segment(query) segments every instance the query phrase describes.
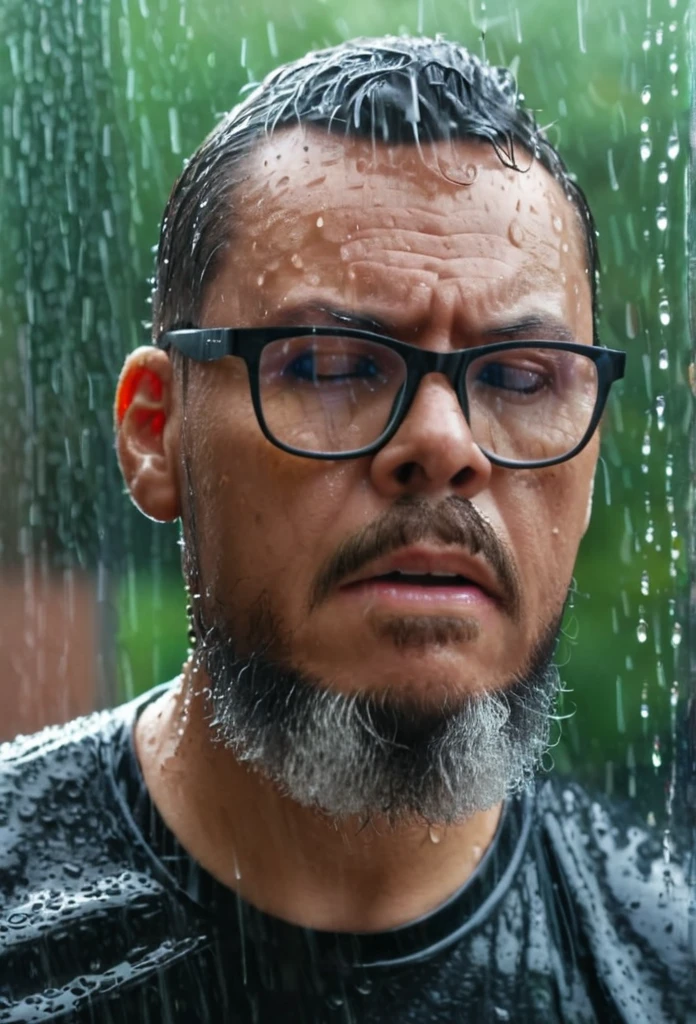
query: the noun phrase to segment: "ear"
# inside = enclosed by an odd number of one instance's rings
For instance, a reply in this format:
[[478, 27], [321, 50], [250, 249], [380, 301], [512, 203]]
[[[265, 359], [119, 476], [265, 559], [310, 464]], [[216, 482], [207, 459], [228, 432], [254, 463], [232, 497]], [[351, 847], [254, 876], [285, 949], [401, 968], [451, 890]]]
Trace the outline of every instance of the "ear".
[[593, 498], [596, 478], [594, 475], [591, 480], [585, 519], [582, 534], [584, 536], [589, 526], [591, 518], [593, 503]]
[[118, 382], [115, 403], [116, 448], [121, 470], [132, 500], [145, 515], [157, 521], [171, 521], [180, 515], [178, 476], [178, 427], [173, 390], [173, 373], [171, 361], [164, 351], [148, 346], [138, 348], [127, 357]]

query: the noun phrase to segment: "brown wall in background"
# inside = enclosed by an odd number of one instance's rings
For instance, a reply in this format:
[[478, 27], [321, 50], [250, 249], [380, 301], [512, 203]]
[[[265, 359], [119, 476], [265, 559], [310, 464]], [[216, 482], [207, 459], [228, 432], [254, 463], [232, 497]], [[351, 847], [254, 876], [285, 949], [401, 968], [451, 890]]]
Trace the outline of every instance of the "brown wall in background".
[[100, 701], [97, 667], [99, 663], [99, 635], [95, 580], [88, 574], [71, 571], [61, 575], [6, 573], [0, 578], [0, 740], [10, 739], [19, 733], [31, 733], [49, 724], [62, 723], [94, 709]]

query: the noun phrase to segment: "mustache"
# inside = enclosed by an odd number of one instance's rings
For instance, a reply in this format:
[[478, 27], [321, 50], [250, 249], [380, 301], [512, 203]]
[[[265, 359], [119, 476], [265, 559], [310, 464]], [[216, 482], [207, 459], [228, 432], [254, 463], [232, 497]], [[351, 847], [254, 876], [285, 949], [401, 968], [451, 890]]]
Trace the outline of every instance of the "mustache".
[[424, 541], [436, 541], [465, 549], [471, 556], [482, 555], [495, 575], [502, 594], [505, 609], [515, 621], [519, 616], [521, 601], [521, 583], [513, 556], [488, 521], [469, 500], [452, 495], [435, 505], [426, 499], [406, 497], [398, 499], [386, 512], [355, 535], [345, 540], [319, 572], [310, 595], [310, 610], [321, 604], [346, 577], [358, 571], [371, 562], [405, 546]]

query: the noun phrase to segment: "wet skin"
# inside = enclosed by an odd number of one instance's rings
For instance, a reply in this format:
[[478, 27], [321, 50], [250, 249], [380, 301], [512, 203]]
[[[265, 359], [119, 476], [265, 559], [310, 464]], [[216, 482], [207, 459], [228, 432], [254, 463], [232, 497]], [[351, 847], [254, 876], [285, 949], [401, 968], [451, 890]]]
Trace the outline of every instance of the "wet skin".
[[[232, 623], [242, 641], [248, 633], [249, 612], [263, 594], [287, 637], [292, 662], [343, 693], [390, 690], [430, 706], [480, 690], [500, 688], [525, 667], [536, 640], [559, 613], [569, 585], [578, 547], [588, 522], [598, 437], [575, 459], [550, 469], [513, 471], [492, 466], [474, 443], [455, 395], [443, 376], [425, 378], [407, 417], [391, 441], [374, 456], [343, 462], [313, 461], [282, 452], [262, 437], [252, 408], [244, 363], [232, 358], [206, 365], [191, 365], [185, 406], [167, 354], [147, 348], [130, 355], [123, 372], [119, 457], [134, 500], [146, 514], [163, 521], [187, 512], [183, 459], [189, 464], [193, 485], [204, 601]], [[503, 168], [490, 147], [473, 141], [439, 145], [434, 153], [425, 151], [425, 166], [415, 148], [382, 146], [288, 129], [258, 148], [250, 157], [249, 176], [235, 199], [234, 234], [217, 275], [207, 288], [202, 323], [210, 327], [336, 322], [321, 309], [332, 308], [374, 321], [382, 332], [436, 352], [512, 339], [593, 341], [590, 284], [576, 212], [546, 171], [534, 163], [526, 174]], [[471, 500], [495, 531], [521, 581], [517, 615], [476, 588], [435, 601], [412, 587], [408, 597], [369, 585], [349, 592], [337, 588], [313, 608], [309, 600], [319, 572], [340, 546], [405, 495], [437, 501], [454, 494]], [[453, 830], [452, 865], [424, 888], [419, 854], [410, 866], [402, 844], [397, 886], [406, 887], [409, 869], [418, 867], [420, 901], [379, 918], [380, 927], [426, 910], [462, 882], [475, 861], [462, 862], [462, 845], [485, 847], [494, 831], [498, 808]], [[163, 743], [168, 715], [159, 710], [142, 729], [141, 759], [149, 786], [167, 788], [148, 777], [146, 758], [183, 757], [177, 745]], [[410, 619], [420, 642], [411, 647], [395, 645], [388, 626], [395, 618]], [[467, 625], [445, 641], [430, 639], [426, 620], [458, 618]], [[199, 859], [218, 864], [215, 853], [199, 851]], [[383, 853], [394, 872], [394, 850]], [[370, 867], [380, 861], [372, 846]]]

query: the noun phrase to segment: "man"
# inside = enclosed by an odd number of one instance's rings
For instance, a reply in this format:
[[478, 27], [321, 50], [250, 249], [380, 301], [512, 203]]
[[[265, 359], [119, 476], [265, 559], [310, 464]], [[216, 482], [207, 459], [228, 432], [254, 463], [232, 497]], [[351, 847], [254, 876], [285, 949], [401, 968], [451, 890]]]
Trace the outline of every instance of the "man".
[[589, 522], [600, 418], [612, 382], [623, 375], [624, 355], [597, 345], [594, 225], [583, 195], [517, 98], [512, 78], [448, 42], [388, 39], [350, 43], [281, 68], [217, 127], [187, 165], [168, 202], [158, 253], [152, 345], [127, 358], [116, 393], [117, 450], [135, 505], [157, 521], [181, 519], [193, 647], [178, 680], [124, 707], [9, 746], [5, 754], [0, 1020], [235, 1022], [682, 1021], [689, 1010], [685, 886], [678, 858], [667, 864], [654, 838], [617, 820], [580, 790], [531, 780], [545, 750], [559, 682], [552, 660], [579, 542]]

